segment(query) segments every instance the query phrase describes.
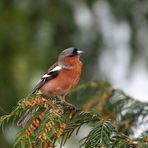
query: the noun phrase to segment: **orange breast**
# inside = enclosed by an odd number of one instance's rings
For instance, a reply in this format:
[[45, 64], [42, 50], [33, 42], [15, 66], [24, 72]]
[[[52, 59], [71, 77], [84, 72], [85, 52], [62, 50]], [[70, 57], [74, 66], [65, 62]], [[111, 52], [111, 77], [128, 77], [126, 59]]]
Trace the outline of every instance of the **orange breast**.
[[56, 97], [54, 96], [59, 96], [66, 95], [72, 88], [76, 86], [80, 78], [81, 70], [82, 65], [80, 61], [78, 62], [80, 63], [75, 64], [75, 66], [71, 69], [65, 69], [63, 68], [60, 72], [58, 76], [51, 80], [50, 80], [45, 84], [41, 87], [40, 91], [45, 94], [51, 96]]

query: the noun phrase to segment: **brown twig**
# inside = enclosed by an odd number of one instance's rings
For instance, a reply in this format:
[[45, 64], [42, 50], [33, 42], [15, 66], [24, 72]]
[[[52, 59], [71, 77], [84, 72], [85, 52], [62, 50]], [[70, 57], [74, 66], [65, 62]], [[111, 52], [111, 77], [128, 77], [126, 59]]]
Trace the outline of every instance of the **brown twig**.
[[129, 144], [132, 145], [133, 148], [140, 148], [140, 146], [139, 145], [134, 143], [129, 137], [119, 131], [113, 126], [112, 128], [112, 132], [113, 131], [122, 138]]

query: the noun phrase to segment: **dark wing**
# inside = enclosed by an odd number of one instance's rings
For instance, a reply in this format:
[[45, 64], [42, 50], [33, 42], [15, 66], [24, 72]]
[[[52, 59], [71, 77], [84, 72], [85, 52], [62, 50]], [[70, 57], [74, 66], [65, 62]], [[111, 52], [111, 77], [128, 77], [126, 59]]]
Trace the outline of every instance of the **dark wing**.
[[48, 70], [48, 72], [44, 75], [42, 77], [38, 82], [36, 86], [34, 88], [32, 92], [32, 94], [37, 92], [46, 82], [54, 78], [58, 75], [60, 70], [61, 70], [61, 67], [57, 65], [59, 64], [56, 63], [55, 64], [51, 66]]

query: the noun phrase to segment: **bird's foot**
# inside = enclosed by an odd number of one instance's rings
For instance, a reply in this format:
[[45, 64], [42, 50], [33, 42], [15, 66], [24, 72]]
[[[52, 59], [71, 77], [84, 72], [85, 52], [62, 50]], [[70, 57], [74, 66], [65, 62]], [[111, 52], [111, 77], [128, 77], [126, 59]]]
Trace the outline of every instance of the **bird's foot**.
[[68, 102], [64, 101], [63, 103], [62, 101], [63, 106], [68, 110], [72, 111], [73, 113], [74, 114], [78, 112], [79, 111], [81, 110], [79, 109], [72, 104]]

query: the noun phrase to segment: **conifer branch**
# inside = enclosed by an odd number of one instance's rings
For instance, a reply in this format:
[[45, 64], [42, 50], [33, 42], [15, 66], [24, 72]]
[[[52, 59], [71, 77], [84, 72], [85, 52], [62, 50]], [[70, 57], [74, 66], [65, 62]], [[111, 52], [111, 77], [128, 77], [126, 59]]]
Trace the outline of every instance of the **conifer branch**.
[[[79, 92], [81, 97], [84, 102], [83, 109], [84, 111], [80, 110], [76, 112], [67, 109], [61, 102], [59, 98], [50, 99], [46, 96], [40, 95], [31, 95], [24, 98], [19, 101], [17, 105], [10, 114], [5, 115], [0, 118], [0, 126], [2, 126], [11, 119], [16, 120], [23, 115], [26, 110], [34, 110], [35, 107], [37, 110], [33, 112], [32, 117], [27, 123], [20, 131], [17, 136], [14, 147], [25, 147], [36, 148], [45, 147], [52, 148], [56, 147], [57, 141], [61, 147], [66, 144], [67, 141], [75, 131], [78, 133], [80, 128], [85, 124], [87, 124], [93, 128], [87, 136], [80, 141], [82, 142], [81, 147], [90, 148], [100, 147], [101, 148], [112, 147], [110, 148], [119, 147], [132, 147], [137, 148], [144, 147], [147, 143], [147, 134], [141, 138], [133, 139], [129, 138], [130, 133], [126, 132], [131, 130], [131, 124], [135, 125], [134, 124], [137, 120], [139, 116], [143, 116], [143, 118], [147, 115], [148, 111], [147, 104], [136, 101], [126, 95], [121, 91], [112, 89], [111, 85], [105, 82], [92, 82], [85, 85], [80, 86], [74, 91], [72, 93], [70, 97], [75, 98], [75, 93]], [[84, 101], [83, 97], [88, 98]]]
[[129, 137], [122, 133], [117, 130], [116, 127], [113, 126], [112, 129], [113, 133], [114, 132], [123, 139], [130, 145], [134, 148], [140, 148], [139, 145], [134, 143], [134, 141], [129, 138]]

